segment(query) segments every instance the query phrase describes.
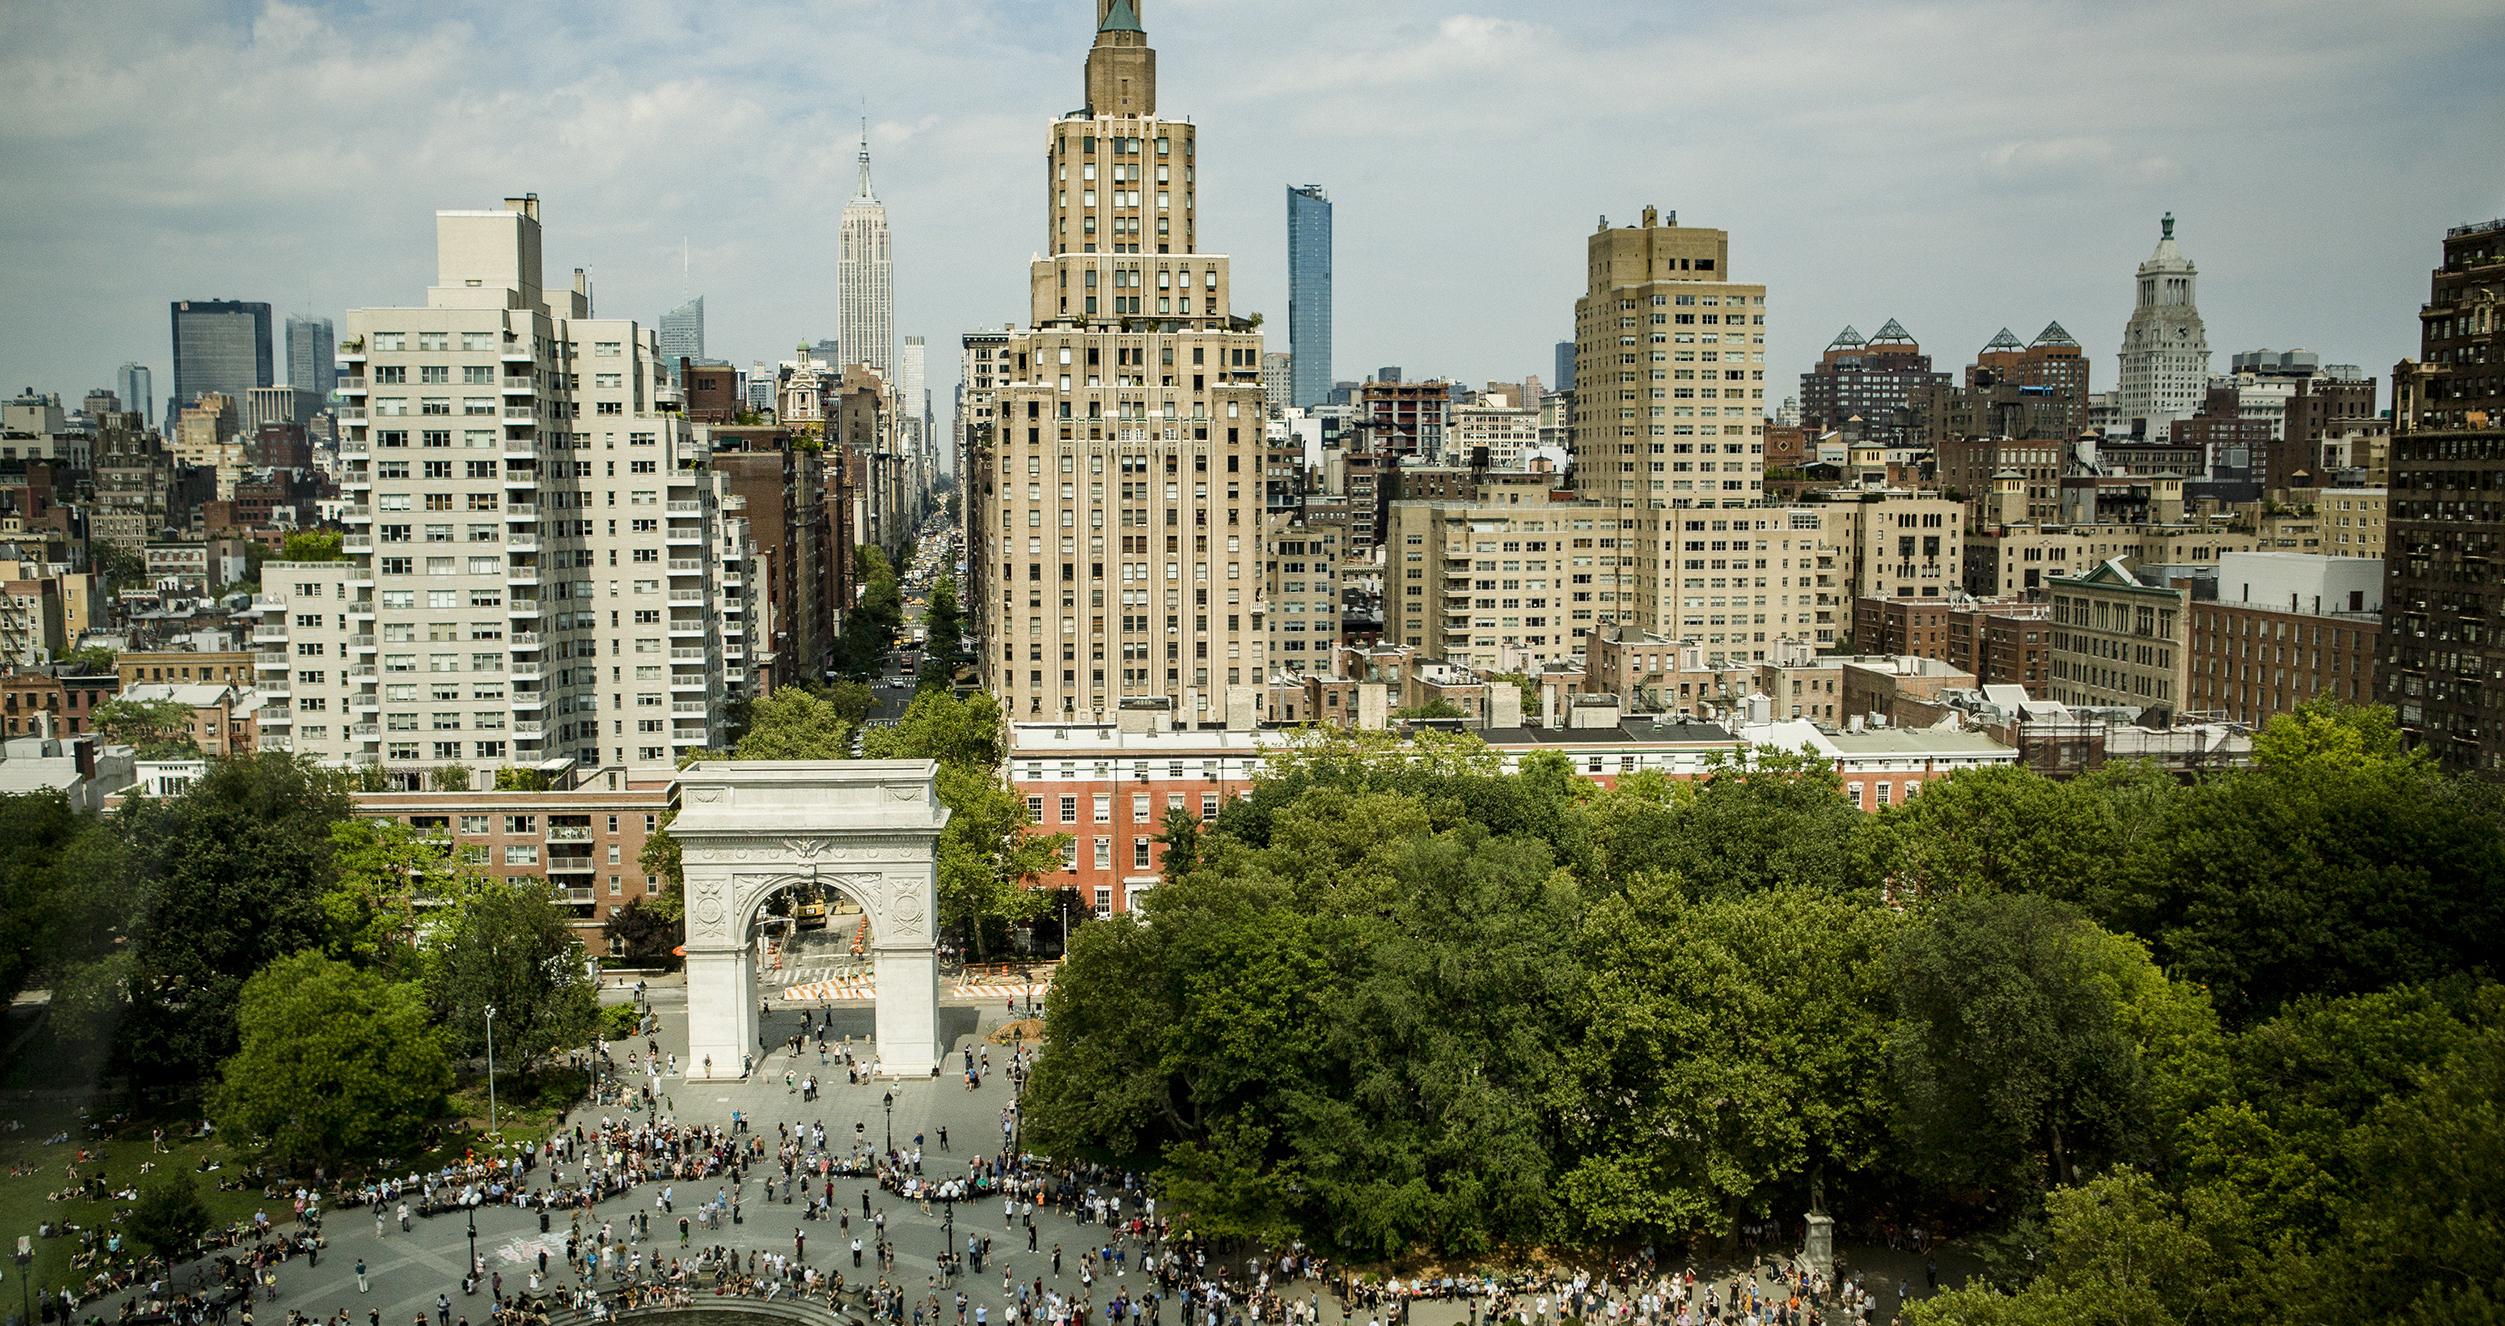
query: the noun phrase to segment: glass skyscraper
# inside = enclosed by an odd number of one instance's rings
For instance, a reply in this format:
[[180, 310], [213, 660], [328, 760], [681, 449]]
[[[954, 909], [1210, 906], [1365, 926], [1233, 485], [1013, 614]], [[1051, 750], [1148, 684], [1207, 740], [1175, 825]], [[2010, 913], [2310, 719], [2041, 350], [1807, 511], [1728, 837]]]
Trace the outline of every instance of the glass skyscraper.
[[288, 363], [288, 384], [314, 397], [314, 409], [326, 408], [337, 380], [334, 324], [332, 319], [290, 315], [286, 323], [286, 339]]
[[1308, 408], [1326, 403], [1333, 385], [1333, 207], [1321, 185], [1288, 188], [1290, 395], [1293, 405]]
[[665, 371], [672, 382], [680, 381], [680, 362], [682, 358], [694, 363], [706, 363], [703, 296], [697, 296], [660, 317], [656, 339]]
[[264, 302], [179, 300], [171, 305], [174, 398], [178, 406], [189, 406], [202, 392], [217, 391], [230, 397], [240, 411], [250, 389], [274, 385], [273, 341], [270, 305]]

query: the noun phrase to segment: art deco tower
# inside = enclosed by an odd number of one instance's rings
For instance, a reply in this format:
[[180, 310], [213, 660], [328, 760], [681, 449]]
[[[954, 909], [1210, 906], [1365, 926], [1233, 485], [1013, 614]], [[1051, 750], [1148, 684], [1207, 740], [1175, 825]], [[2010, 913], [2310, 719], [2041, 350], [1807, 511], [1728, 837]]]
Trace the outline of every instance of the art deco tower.
[[843, 211], [841, 222], [837, 348], [845, 365], [866, 363], [891, 382], [894, 348], [894, 305], [890, 232], [886, 209], [874, 193], [865, 124], [858, 159], [858, 193]]
[[1109, 717], [1123, 700], [1169, 698], [1178, 723], [1216, 724], [1257, 711], [1264, 669], [1261, 589], [1264, 561], [1262, 338], [1230, 310], [1229, 260], [1197, 251], [1195, 125], [1158, 118], [1155, 60], [1135, 0], [1096, 0], [1096, 37], [1086, 65], [1086, 106], [1052, 123], [1047, 137], [1047, 248], [1030, 266], [1031, 326], [1009, 334], [993, 444], [974, 482], [972, 528], [986, 682], [1014, 720]]

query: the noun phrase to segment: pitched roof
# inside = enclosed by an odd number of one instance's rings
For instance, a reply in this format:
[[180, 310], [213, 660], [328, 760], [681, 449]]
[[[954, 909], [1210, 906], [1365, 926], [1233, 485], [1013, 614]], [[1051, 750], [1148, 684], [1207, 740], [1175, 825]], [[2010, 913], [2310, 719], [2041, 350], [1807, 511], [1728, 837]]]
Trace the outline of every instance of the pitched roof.
[[1985, 353], [2023, 350], [2023, 346], [2015, 337], [2011, 330], [2004, 326], [1983, 349]]
[[1135, 7], [1131, 0], [1114, 0], [1098, 31], [1102, 32], [1144, 32]]
[[1830, 342], [1829, 349], [1856, 347], [1867, 343], [1853, 326], [1848, 325]]
[[1890, 317], [1872, 338], [1872, 344], [1889, 342], [1904, 343], [1913, 343], [1915, 339], [1897, 320]]
[[2077, 346], [2078, 342], [2056, 321], [2048, 324], [2038, 335], [2032, 344], [2036, 346]]

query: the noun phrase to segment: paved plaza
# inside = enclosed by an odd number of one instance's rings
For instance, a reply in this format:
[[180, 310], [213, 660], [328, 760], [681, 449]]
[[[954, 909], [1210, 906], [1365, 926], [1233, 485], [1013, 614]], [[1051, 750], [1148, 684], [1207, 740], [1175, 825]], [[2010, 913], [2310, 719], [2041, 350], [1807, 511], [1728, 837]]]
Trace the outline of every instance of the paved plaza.
[[[796, 1059], [778, 1048], [746, 1082], [690, 1082], [665, 1075], [661, 1118], [689, 1123], [729, 1123], [735, 1110], [772, 1144], [776, 1123], [822, 1124], [839, 1151], [858, 1130], [873, 1148], [886, 1143], [892, 1121], [883, 1100], [893, 1091], [892, 1130], [898, 1146], [923, 1136], [927, 1173], [957, 1173], [967, 1156], [1001, 1150], [1001, 1114], [1014, 1100], [1003, 1046], [992, 1046], [993, 1071], [971, 1092], [956, 1065], [1011, 1013], [1005, 1002], [952, 1000], [941, 1008], [949, 1065], [937, 1079], [846, 1085], [839, 1058], [822, 1069], [812, 1048]], [[407, 1234], [390, 1221], [380, 1237], [366, 1209], [328, 1211], [319, 1263], [293, 1258], [278, 1268], [278, 1299], [255, 1304], [262, 1322], [288, 1310], [400, 1326], [434, 1322], [439, 1294], [451, 1300], [453, 1322], [480, 1326], [490, 1314], [489, 1287], [465, 1298], [460, 1284], [469, 1246], [469, 1218], [464, 1212], [417, 1218]], [[1028, 1253], [1022, 1227], [1005, 1220], [999, 1202], [971, 1201], [957, 1207], [956, 1235], [989, 1235], [995, 1244], [980, 1273], [965, 1271], [937, 1288], [948, 1303], [959, 1290], [998, 1313], [1006, 1298], [1002, 1279], [1080, 1294], [1080, 1253], [1106, 1232], [1037, 1208], [1038, 1252]], [[852, 1268], [848, 1236], [832, 1220], [804, 1221], [805, 1202], [768, 1204], [751, 1181], [742, 1204], [743, 1223], [693, 1231], [689, 1253], [710, 1245], [793, 1253], [795, 1232], [806, 1233], [806, 1262], [856, 1285], [876, 1282], [876, 1260], [865, 1251], [862, 1270]], [[543, 1248], [548, 1254], [550, 1287], [573, 1284], [564, 1256], [569, 1216], [559, 1211], [543, 1235], [537, 1211], [485, 1205], [476, 1210], [476, 1248], [491, 1275], [501, 1273], [507, 1293], [522, 1292]], [[928, 1212], [864, 1179], [837, 1179], [837, 1196], [871, 1245], [859, 1213], [862, 1194], [886, 1217], [897, 1260], [894, 1282], [911, 1291], [933, 1284], [946, 1240], [943, 1203]], [[649, 990], [663, 1052], [686, 1056], [683, 988], [666, 982]], [[669, 1218], [654, 1212], [645, 1250], [678, 1257], [677, 1219], [710, 1198], [715, 1183], [684, 1184]], [[1891, 1289], [1900, 1277], [1920, 1292], [1923, 1268], [1913, 1255], [1856, 1249], [1850, 1263]], [[650, 1182], [595, 1206], [593, 1221], [614, 1221], [622, 1236], [630, 1213], [651, 1210], [664, 1184]], [[767, 1040], [777, 1045], [800, 1031], [802, 1003], [781, 1001], [776, 985], [766, 982]], [[1459, 1301], [1416, 1304], [1412, 1326], [1457, 1326], [1471, 1315]], [[834, 1034], [866, 1043], [872, 1019], [868, 1006], [833, 1006]], [[811, 1103], [783, 1085], [785, 1069], [818, 1074], [822, 1095]], [[1104, 1302], [1114, 1289], [1140, 1286], [1100, 1280], [1092, 1296]], [[115, 1312], [108, 1302], [85, 1306], [81, 1315]], [[364, 1261], [368, 1288], [359, 1293], [355, 1267]], [[1056, 1245], [1065, 1253], [1059, 1276], [1050, 1267]]]

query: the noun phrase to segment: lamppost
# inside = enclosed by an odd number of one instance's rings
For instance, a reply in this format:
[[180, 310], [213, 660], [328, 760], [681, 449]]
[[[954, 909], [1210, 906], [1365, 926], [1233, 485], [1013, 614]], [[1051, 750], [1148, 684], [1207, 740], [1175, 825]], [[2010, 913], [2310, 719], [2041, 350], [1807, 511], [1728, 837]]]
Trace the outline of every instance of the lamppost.
[[469, 1260], [465, 1266], [463, 1279], [466, 1286], [469, 1283], [479, 1263], [476, 1251], [475, 1207], [467, 1208], [468, 1222], [467, 1229]]
[[945, 1240], [945, 1254], [943, 1263], [952, 1279], [956, 1271], [957, 1246], [954, 1239], [953, 1224], [953, 1216], [956, 1203], [950, 1200], [944, 1208]]
[[33, 1326], [31, 1302], [31, 1266], [33, 1259], [31, 1240], [28, 1236], [19, 1236], [13, 1258], [19, 1271], [21, 1283], [22, 1319], [23, 1326]]
[[883, 1095], [883, 1102], [886, 1113], [885, 1133], [886, 1149], [890, 1154], [894, 1152], [892, 1118], [894, 1099], [892, 1088]]
[[496, 1010], [491, 1004], [484, 1007], [487, 1061], [487, 1079], [491, 1109], [490, 1135], [498, 1133], [498, 1119], [495, 1084], [495, 1072], [493, 1048], [493, 1020]]

